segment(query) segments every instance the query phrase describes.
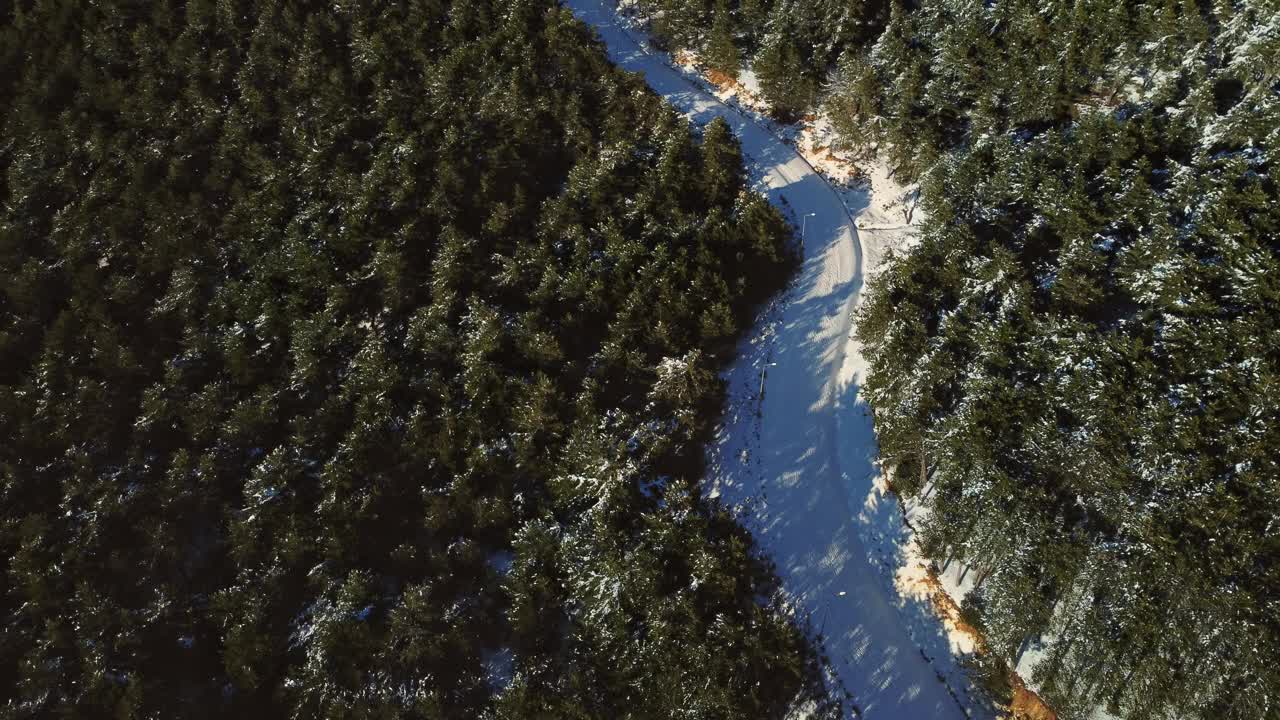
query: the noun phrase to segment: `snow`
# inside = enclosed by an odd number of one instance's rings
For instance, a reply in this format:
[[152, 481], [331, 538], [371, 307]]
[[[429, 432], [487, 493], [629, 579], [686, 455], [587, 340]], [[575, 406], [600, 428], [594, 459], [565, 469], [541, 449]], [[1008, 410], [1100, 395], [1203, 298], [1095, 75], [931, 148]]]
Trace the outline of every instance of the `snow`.
[[758, 96], [761, 92], [759, 81], [753, 69], [746, 67], [740, 71], [738, 81], [746, 90]]
[[506, 576], [510, 574], [514, 561], [514, 554], [508, 550], [500, 550], [491, 553], [486, 560], [487, 566], [499, 575]]
[[495, 693], [501, 694], [507, 690], [512, 684], [515, 672], [514, 653], [512, 649], [507, 647], [503, 647], [496, 650], [483, 653], [481, 659], [481, 664], [484, 669], [486, 682]]
[[794, 608], [822, 638], [831, 676], [848, 692], [850, 717], [898, 719], [994, 717], [995, 713], [969, 684], [960, 667], [964, 641], [935, 614], [928, 596], [913, 585], [909, 532], [897, 501], [883, 483], [869, 410], [858, 389], [867, 365], [851, 336], [852, 314], [860, 298], [865, 274], [878, 267], [886, 251], [909, 242], [912, 232], [902, 202], [914, 203], [910, 189], [896, 186], [882, 167], [862, 168], [871, 185], [836, 191], [792, 145], [773, 133], [781, 130], [749, 108], [724, 102], [622, 26], [609, 0], [566, 0], [566, 5], [598, 31], [619, 67], [642, 73], [651, 87], [698, 125], [722, 116], [736, 133], [768, 199], [797, 219], [804, 218], [804, 263], [790, 290], [765, 310], [725, 376], [730, 395], [723, 423], [709, 452], [708, 494], [732, 506], [775, 564]]

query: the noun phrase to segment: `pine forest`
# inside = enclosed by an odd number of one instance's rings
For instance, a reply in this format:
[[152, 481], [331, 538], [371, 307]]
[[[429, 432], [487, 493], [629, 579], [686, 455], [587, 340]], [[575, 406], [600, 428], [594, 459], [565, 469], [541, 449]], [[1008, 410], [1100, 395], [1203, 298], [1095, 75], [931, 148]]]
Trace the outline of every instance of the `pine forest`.
[[[960, 562], [973, 577], [957, 619], [984, 639], [967, 672], [1005, 714], [1024, 680], [1062, 720], [1280, 720], [1280, 169], [1280, 0], [93, 0], [0, 0], [0, 720], [47, 718], [915, 719], [841, 689], [802, 591], [790, 562], [707, 483], [709, 445], [731, 432], [730, 368], [751, 346], [763, 307], [785, 307], [814, 262], [803, 217], [767, 190], [768, 162], [733, 122], [678, 110], [657, 81], [613, 64], [625, 52], [692, 53], [720, 76], [758, 86], [775, 128], [827, 118], [842, 153], [918, 190], [920, 220], [859, 293], [850, 331], [869, 368], [858, 389], [874, 425], [874, 452], [898, 503], [923, 509], [913, 531], [934, 569]], [[583, 12], [590, 2], [644, 41], [620, 50]], [[744, 371], [764, 396], [769, 365]]]

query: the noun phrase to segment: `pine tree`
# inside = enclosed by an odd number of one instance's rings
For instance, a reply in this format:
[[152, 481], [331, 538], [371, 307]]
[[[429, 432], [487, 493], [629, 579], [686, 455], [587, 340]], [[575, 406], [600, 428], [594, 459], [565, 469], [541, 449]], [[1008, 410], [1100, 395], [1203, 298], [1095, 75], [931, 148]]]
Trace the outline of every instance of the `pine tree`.
[[706, 49], [706, 61], [711, 68], [727, 76], [733, 80], [737, 79], [741, 64], [740, 54], [735, 42], [733, 23], [727, 0], [717, 0], [715, 7], [712, 25]]
[[868, 61], [851, 52], [841, 57], [833, 84], [823, 101], [823, 107], [828, 112], [841, 144], [846, 149], [864, 152], [881, 139], [883, 124], [881, 105], [882, 86], [874, 68]]
[[769, 102], [773, 115], [784, 120], [794, 120], [810, 107], [814, 99], [815, 84], [808, 75], [792, 36], [792, 28], [785, 25], [770, 31], [763, 41], [761, 49], [753, 61], [753, 69], [758, 78], [763, 96]]

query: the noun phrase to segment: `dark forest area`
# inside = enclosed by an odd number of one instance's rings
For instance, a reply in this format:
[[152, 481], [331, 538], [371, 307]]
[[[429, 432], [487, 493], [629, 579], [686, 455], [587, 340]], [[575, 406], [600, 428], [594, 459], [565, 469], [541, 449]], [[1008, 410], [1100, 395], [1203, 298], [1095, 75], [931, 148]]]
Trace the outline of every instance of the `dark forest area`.
[[0, 717], [11, 718], [746, 718], [782, 717], [796, 702], [824, 702], [816, 658], [782, 602], [772, 570], [728, 511], [699, 495], [703, 445], [724, 397], [717, 375], [758, 304], [782, 287], [797, 262], [790, 225], [746, 184], [738, 143], [722, 122], [695, 132], [636, 78], [612, 69], [594, 35], [552, 0], [434, 0], [312, 3], [299, 0], [20, 0], [0, 3], [0, 199], [0, 572]]

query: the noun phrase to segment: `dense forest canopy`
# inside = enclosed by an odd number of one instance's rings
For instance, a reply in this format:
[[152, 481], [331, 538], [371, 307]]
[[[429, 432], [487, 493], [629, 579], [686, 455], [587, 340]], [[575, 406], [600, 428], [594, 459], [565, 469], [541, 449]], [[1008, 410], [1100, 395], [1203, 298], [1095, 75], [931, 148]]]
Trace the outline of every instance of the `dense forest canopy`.
[[316, 3], [299, 0], [19, 0], [0, 3], [0, 168], [0, 571], [0, 717], [779, 718], [795, 700], [817, 699], [816, 659], [781, 604], [771, 570], [727, 512], [698, 495], [703, 443], [723, 399], [716, 373], [758, 303], [779, 287], [795, 264], [789, 225], [745, 183], [739, 147], [723, 122], [696, 134], [636, 78], [613, 70], [592, 34], [552, 0], [432, 0]]
[[858, 326], [873, 369], [866, 388], [897, 489], [910, 495], [929, 489], [923, 537], [933, 557], [963, 559], [980, 577], [965, 610], [1001, 657], [1011, 661], [1031, 646], [1044, 652], [1033, 677], [1063, 717], [1083, 717], [1100, 705], [1126, 718], [1280, 719], [1280, 278], [1280, 196], [1275, 167], [1280, 141], [1280, 4], [1273, 0], [1056, 1], [638, 0], [669, 44], [698, 49], [719, 66], [749, 59], [774, 110], [785, 117], [823, 106], [852, 150], [884, 157], [900, 176], [921, 179], [927, 218], [918, 244], [899, 254], [872, 288]]

